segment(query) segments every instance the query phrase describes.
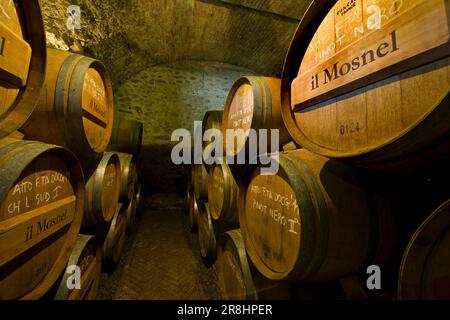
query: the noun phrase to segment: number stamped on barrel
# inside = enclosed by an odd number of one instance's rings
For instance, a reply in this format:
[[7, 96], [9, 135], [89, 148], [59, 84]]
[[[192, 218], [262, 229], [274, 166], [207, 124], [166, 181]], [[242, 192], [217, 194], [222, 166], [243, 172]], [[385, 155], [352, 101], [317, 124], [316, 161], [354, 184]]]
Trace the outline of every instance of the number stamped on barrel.
[[351, 122], [347, 123], [343, 123], [339, 125], [339, 134], [342, 135], [356, 134], [360, 132], [361, 131], [361, 127], [359, 122]]

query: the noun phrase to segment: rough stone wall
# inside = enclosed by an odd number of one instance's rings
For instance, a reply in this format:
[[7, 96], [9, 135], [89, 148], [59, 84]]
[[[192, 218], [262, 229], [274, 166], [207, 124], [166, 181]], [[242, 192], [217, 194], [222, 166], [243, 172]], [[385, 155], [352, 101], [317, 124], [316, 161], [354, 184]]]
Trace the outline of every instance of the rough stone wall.
[[165, 188], [176, 187], [183, 187], [187, 174], [187, 167], [175, 167], [171, 161], [171, 151], [176, 142], [171, 142], [171, 135], [174, 129], [185, 128], [192, 132], [195, 120], [201, 121], [205, 111], [214, 110], [222, 110], [231, 87], [235, 80], [241, 76], [254, 74], [252, 71], [226, 64], [207, 62], [185, 61], [171, 64], [152, 67], [137, 74], [124, 83], [115, 93], [115, 106], [118, 114], [127, 118], [144, 122], [143, 152], [144, 176], [147, 187], [155, 191], [161, 191]]
[[[151, 66], [189, 60], [202, 61], [216, 61], [251, 69], [264, 74], [279, 76], [290, 41], [301, 17], [312, 0], [300, 1], [294, 0], [134, 0], [40, 0], [45, 21], [49, 46], [82, 53], [100, 59], [107, 65], [116, 87], [135, 74]], [[81, 29], [72, 31], [67, 28], [68, 10], [69, 5], [78, 5], [81, 10]]]
[[[133, 46], [128, 40], [124, 31], [127, 21], [130, 17], [125, 17], [123, 7], [126, 0], [110, 0], [106, 1], [90, 0], [40, 0], [47, 37], [47, 46], [54, 48], [74, 52], [91, 56], [104, 62], [108, 69], [116, 86], [120, 85], [122, 81], [130, 77], [138, 71], [145, 69], [152, 62], [145, 59], [145, 55], [140, 49]], [[67, 24], [68, 14], [67, 10], [70, 5], [78, 5], [81, 10], [81, 29], [69, 30]]]

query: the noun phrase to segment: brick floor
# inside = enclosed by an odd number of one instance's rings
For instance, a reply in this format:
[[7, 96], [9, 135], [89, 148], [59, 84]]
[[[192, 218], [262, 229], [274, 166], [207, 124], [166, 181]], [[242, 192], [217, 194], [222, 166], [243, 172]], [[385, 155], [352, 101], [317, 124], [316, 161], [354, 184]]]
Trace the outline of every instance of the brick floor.
[[202, 262], [199, 252], [197, 235], [190, 233], [186, 216], [183, 214], [182, 201], [179, 196], [171, 194], [160, 194], [147, 199], [146, 208], [138, 218], [136, 230], [132, 236], [128, 238], [124, 248], [124, 253], [120, 262], [113, 274], [103, 274], [98, 297], [100, 299], [120, 299], [133, 300], [162, 299], [166, 300], [179, 299], [183, 300], [194, 299], [218, 299], [216, 272], [214, 268], [207, 269]]

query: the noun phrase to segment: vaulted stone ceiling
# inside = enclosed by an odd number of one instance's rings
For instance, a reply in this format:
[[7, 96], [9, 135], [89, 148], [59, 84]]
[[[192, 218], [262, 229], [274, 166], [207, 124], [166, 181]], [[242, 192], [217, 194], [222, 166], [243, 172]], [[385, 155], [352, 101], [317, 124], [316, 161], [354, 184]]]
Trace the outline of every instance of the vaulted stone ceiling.
[[[312, 0], [101, 0], [41, 0], [50, 47], [69, 47], [73, 50], [90, 54], [101, 59], [108, 65], [116, 84], [121, 83], [137, 72], [151, 66], [182, 60], [192, 60], [221, 62], [247, 68], [264, 75], [279, 75], [290, 41], [299, 21]], [[66, 26], [67, 7], [72, 4], [79, 5], [81, 9], [81, 30], [69, 31]]]
[[[174, 129], [183, 128], [192, 129], [194, 120], [202, 120], [205, 111], [223, 109], [229, 90], [236, 79], [244, 75], [259, 74], [269, 76], [279, 76], [292, 37], [302, 17], [312, 0], [40, 0], [43, 12], [49, 46], [80, 53], [103, 60], [113, 79], [116, 115], [144, 122], [143, 153], [144, 165], [143, 176], [149, 190], [161, 190], [162, 186], [171, 187], [182, 186], [186, 178], [184, 167], [174, 167], [170, 160], [172, 144], [171, 134]], [[81, 10], [81, 29], [70, 31], [66, 25], [68, 15], [67, 10], [70, 5], [78, 5]]]

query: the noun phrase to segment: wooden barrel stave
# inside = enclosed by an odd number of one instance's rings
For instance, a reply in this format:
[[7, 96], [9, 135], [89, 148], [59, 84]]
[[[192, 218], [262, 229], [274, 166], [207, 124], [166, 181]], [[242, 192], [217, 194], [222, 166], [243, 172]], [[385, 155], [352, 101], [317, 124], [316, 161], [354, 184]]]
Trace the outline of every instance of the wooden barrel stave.
[[[248, 135], [244, 137], [246, 139], [240, 142], [234, 140], [234, 148], [228, 147], [226, 143], [233, 143], [233, 141], [227, 142], [226, 137], [226, 130], [230, 129], [234, 130], [241, 129], [245, 131], [251, 129], [269, 129], [268, 137], [270, 138], [270, 129], [279, 129], [279, 149], [277, 151], [281, 148], [283, 144], [289, 142], [290, 138], [282, 120], [280, 105], [280, 79], [263, 77], [242, 77], [235, 82], [229, 93], [223, 114], [222, 125], [222, 130], [224, 138], [224, 143], [227, 155], [235, 157], [243, 148], [248, 153]], [[259, 145], [257, 154], [270, 152], [271, 143], [269, 138], [268, 145], [268, 150], [259, 150]]]
[[135, 192], [136, 186], [138, 180], [137, 163], [137, 156], [132, 154], [128, 154], [116, 152], [120, 160], [121, 172], [121, 184], [120, 201], [130, 201], [133, 197]]
[[123, 118], [118, 116], [114, 121], [111, 138], [108, 149], [125, 153], [132, 154], [139, 154], [141, 149], [143, 136], [143, 124], [140, 122]]
[[398, 282], [398, 298], [405, 300], [446, 300], [450, 299], [450, 293], [449, 289], [450, 277], [449, 267], [450, 261], [449, 255], [450, 241], [450, 200], [448, 200], [433, 212], [420, 226], [416, 231], [410, 241], [404, 253], [400, 267]]
[[215, 220], [220, 220], [238, 223], [239, 219], [237, 208], [238, 196], [239, 193], [237, 184], [227, 164], [221, 164], [219, 165], [214, 165], [210, 168], [208, 182], [208, 200], [211, 217]]
[[284, 283], [271, 281], [263, 277], [253, 266], [247, 257], [243, 238], [239, 229], [235, 229], [222, 234], [219, 239], [216, 265], [218, 276], [220, 293], [222, 299], [240, 300], [277, 299], [290, 299], [290, 289], [288, 283]]
[[34, 110], [43, 86], [46, 64], [46, 41], [42, 16], [38, 0], [29, 1], [10, 1], [2, 6], [3, 10], [0, 15], [0, 28], [3, 40], [2, 58], [0, 62], [0, 113], [0, 138], [4, 137], [10, 133], [20, 128]]
[[[81, 224], [84, 194], [84, 180], [79, 162], [72, 153], [63, 148], [32, 141], [15, 141], [9, 138], [0, 141], [0, 203], [2, 215], [0, 225], [2, 236], [0, 243], [2, 248], [0, 267], [2, 275], [0, 281], [0, 298], [5, 299], [21, 298], [26, 299], [36, 299], [42, 297], [58, 278], [65, 266], [75, 242]], [[15, 236], [23, 232], [25, 236], [22, 241]]]
[[117, 208], [114, 216], [109, 227], [106, 237], [104, 241], [103, 250], [103, 261], [106, 268], [111, 268], [115, 267], [118, 263], [122, 255], [124, 245], [126, 238], [126, 229], [127, 223], [126, 208], [123, 204], [119, 204]]
[[[114, 115], [112, 85], [111, 80], [104, 66], [100, 61], [79, 55], [53, 49], [47, 49], [49, 64], [46, 75], [44, 89], [35, 111], [21, 129], [27, 139], [32, 139], [65, 146], [70, 149], [81, 158], [91, 157], [106, 150], [111, 136]], [[48, 129], [41, 130], [44, 123]]]
[[194, 191], [195, 198], [200, 202], [209, 200], [208, 199], [208, 173], [206, 170], [205, 166], [202, 164], [193, 164], [192, 167], [192, 183]]
[[207, 203], [203, 203], [199, 211], [198, 218], [198, 234], [200, 253], [205, 263], [208, 265], [212, 264], [216, 258], [216, 248], [217, 246], [216, 237], [210, 213], [209, 204]]
[[241, 234], [237, 229], [223, 234], [220, 238], [218, 249], [218, 259], [216, 265], [218, 275], [219, 287], [222, 299], [238, 299], [257, 300], [257, 295], [255, 286], [250, 271], [250, 267], [246, 255], [245, 248]]
[[[222, 123], [223, 111], [207, 111], [203, 117], [202, 126], [202, 137], [205, 137], [205, 134], [207, 131], [212, 129], [221, 132], [222, 128], [221, 125]], [[222, 157], [225, 155], [223, 145], [223, 144], [218, 148], [222, 148], [222, 154], [220, 155], [216, 154], [215, 151], [217, 150], [216, 145], [212, 142], [206, 141], [202, 141], [202, 151], [203, 156], [206, 154], [210, 155], [214, 158], [219, 156]], [[208, 172], [211, 167], [206, 162], [205, 167]], [[214, 153], [213, 149], [214, 148]]]
[[103, 157], [97, 169], [88, 180], [86, 184], [86, 196], [83, 225], [85, 227], [97, 224], [101, 224], [109, 222], [114, 216], [119, 198], [121, 187], [121, 174], [120, 161], [116, 153], [106, 152]]
[[239, 211], [241, 228], [249, 255], [256, 268], [266, 277], [273, 280], [288, 280], [315, 282], [333, 281], [348, 275], [357, 274], [379, 245], [373, 240], [377, 238], [376, 230], [372, 228], [373, 217], [379, 214], [376, 202], [371, 204], [371, 211], [367, 202], [368, 194], [362, 190], [346, 166], [336, 161], [332, 161], [303, 150], [281, 153], [279, 159], [280, 169], [276, 176], [260, 176], [257, 168], [250, 168], [246, 175], [248, 182], [240, 188]]

